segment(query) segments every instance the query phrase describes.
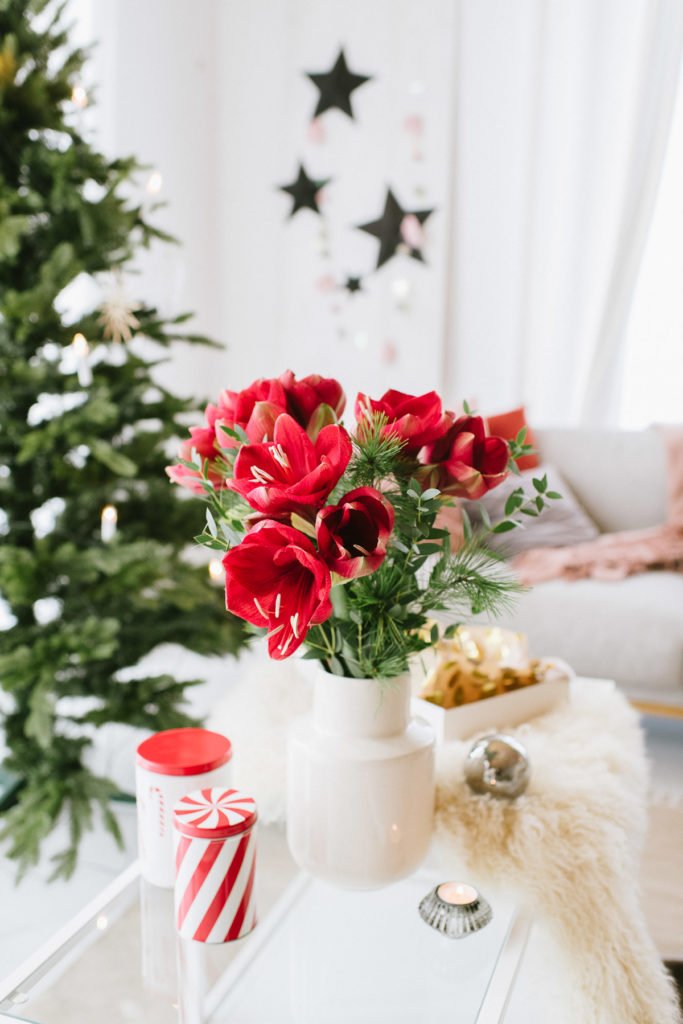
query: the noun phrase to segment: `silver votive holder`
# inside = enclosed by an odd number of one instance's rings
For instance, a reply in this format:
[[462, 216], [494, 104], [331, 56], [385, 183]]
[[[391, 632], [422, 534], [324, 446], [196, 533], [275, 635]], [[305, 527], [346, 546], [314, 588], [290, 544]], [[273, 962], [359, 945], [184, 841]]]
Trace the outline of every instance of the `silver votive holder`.
[[449, 938], [456, 939], [463, 938], [480, 930], [491, 922], [493, 915], [490, 904], [474, 886], [461, 882], [444, 882], [437, 886], [421, 900], [418, 910], [421, 917], [428, 925]]

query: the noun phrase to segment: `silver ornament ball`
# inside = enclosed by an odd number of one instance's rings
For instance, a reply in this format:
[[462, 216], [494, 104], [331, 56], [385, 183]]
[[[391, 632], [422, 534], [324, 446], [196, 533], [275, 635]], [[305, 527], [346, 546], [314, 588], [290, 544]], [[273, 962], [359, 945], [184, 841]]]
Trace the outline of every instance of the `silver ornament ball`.
[[530, 777], [530, 766], [527, 752], [523, 745], [512, 737], [502, 734], [494, 734], [482, 738], [473, 745], [466, 759], [464, 769], [466, 782], [475, 793], [482, 794], [488, 793], [494, 797], [506, 799], [514, 799], [523, 793], [527, 787]]

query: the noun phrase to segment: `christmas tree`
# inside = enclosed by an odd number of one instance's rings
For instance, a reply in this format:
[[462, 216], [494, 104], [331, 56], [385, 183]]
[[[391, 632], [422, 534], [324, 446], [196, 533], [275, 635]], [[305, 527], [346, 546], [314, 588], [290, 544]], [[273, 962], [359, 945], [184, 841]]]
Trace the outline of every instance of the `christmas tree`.
[[[84, 138], [79, 110], [86, 100], [80, 77], [86, 54], [70, 47], [60, 5], [48, 0], [0, 0], [0, 696], [6, 754], [4, 768], [21, 780], [17, 802], [6, 813], [1, 835], [21, 869], [36, 861], [42, 841], [64, 815], [69, 823], [69, 843], [56, 857], [55, 874], [68, 875], [74, 868], [79, 839], [99, 807], [109, 830], [119, 836], [109, 802], [115, 787], [86, 769], [82, 757], [98, 726], [111, 721], [159, 730], [188, 724], [182, 685], [167, 674], [122, 681], [119, 674], [163, 642], [175, 642], [209, 655], [234, 651], [242, 640], [241, 626], [225, 614], [221, 589], [211, 587], [206, 570], [183, 561], [183, 547], [198, 516], [195, 500], [182, 500], [165, 477], [170, 438], [182, 431], [178, 418], [191, 407], [151, 379], [156, 358], [141, 354], [133, 334], [167, 347], [174, 341], [207, 342], [187, 332], [185, 316], [169, 320], [142, 302], [131, 303], [121, 291], [103, 299], [105, 284], [122, 280], [136, 253], [163, 235], [147, 222], [140, 203], [128, 198], [139, 193], [140, 166], [132, 159], [107, 160]], [[84, 281], [97, 289], [98, 300], [73, 320], [64, 298]]]

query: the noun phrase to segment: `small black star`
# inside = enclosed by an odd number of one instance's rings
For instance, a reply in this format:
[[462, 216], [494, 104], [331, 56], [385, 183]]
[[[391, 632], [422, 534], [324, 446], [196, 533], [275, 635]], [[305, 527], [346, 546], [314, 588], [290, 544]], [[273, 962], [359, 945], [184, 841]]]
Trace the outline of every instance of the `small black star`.
[[324, 73], [307, 73], [307, 75], [316, 86], [320, 93], [317, 105], [313, 116], [317, 117], [329, 109], [337, 108], [352, 118], [351, 93], [372, 78], [352, 73], [347, 66], [343, 48], [330, 72]]
[[345, 283], [343, 287], [350, 293], [352, 294], [363, 290], [361, 282], [363, 280], [359, 277], [348, 276]]
[[417, 218], [420, 224], [424, 224], [434, 210], [405, 211], [397, 201], [392, 191], [388, 189], [383, 213], [380, 219], [369, 223], [357, 226], [362, 230], [378, 238], [380, 242], [377, 269], [403, 249], [409, 256], [424, 262], [424, 258], [420, 249], [411, 247], [406, 243], [401, 233], [401, 228], [404, 218], [409, 214]]
[[300, 163], [297, 179], [291, 184], [286, 186], [279, 186], [280, 190], [292, 196], [294, 201], [289, 216], [293, 217], [300, 209], [310, 209], [319, 214], [320, 210], [318, 206], [318, 193], [331, 179], [317, 180], [309, 177]]

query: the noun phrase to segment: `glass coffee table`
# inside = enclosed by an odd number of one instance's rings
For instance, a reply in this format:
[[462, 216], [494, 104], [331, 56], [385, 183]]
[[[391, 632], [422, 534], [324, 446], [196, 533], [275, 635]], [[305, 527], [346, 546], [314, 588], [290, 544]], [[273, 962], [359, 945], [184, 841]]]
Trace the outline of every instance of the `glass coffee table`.
[[172, 892], [151, 887], [140, 878], [137, 863], [130, 866], [48, 943], [0, 984], [0, 1021], [30, 1021], [39, 1024], [217, 1024], [409, 1024], [493, 1024], [503, 1020], [530, 928], [530, 918], [503, 895], [486, 892], [495, 912], [490, 926], [464, 940], [450, 940], [429, 928], [418, 916], [419, 899], [444, 878], [428, 866], [404, 881], [375, 892], [359, 893], [339, 890], [300, 873], [289, 857], [283, 831], [273, 827], [259, 828], [258, 885], [260, 924], [249, 936], [235, 943], [215, 947], [180, 939], [174, 929]]

